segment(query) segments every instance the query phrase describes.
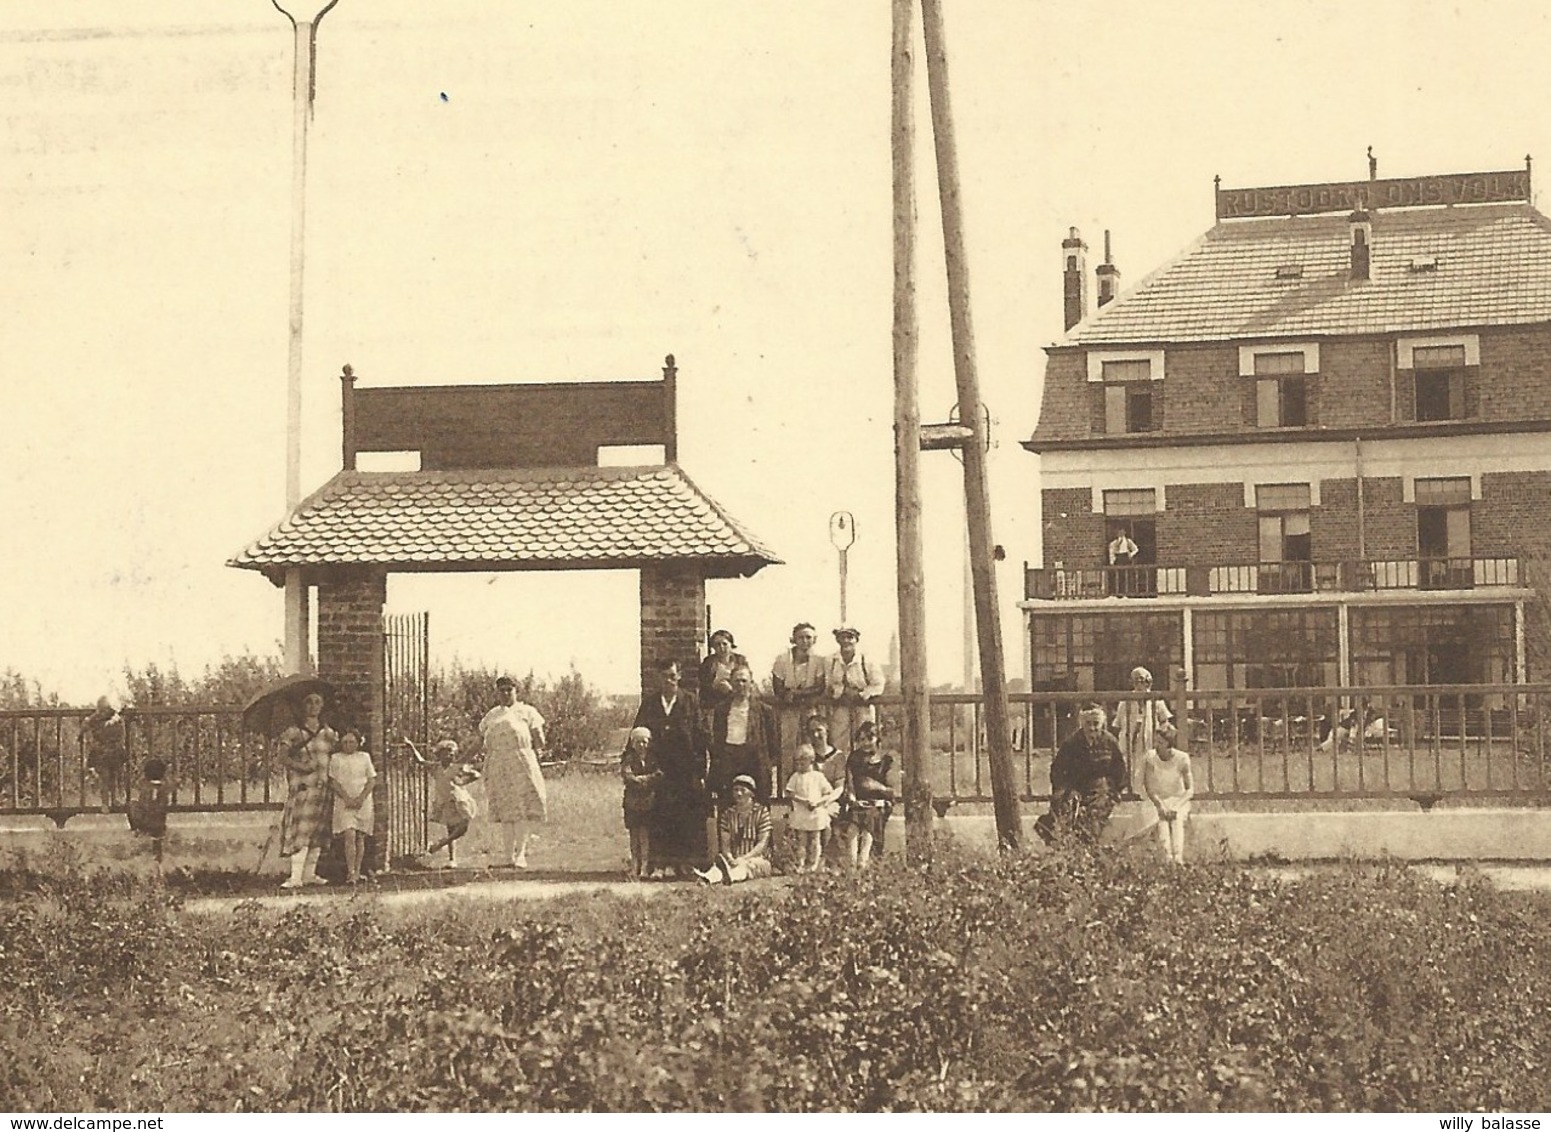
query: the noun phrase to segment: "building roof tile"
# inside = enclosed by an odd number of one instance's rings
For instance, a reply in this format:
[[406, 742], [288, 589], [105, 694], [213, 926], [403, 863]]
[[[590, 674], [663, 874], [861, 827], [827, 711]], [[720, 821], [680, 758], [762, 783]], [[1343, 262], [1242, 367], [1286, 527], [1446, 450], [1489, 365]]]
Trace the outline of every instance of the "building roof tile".
[[279, 575], [287, 568], [362, 563], [382, 565], [394, 570], [624, 568], [654, 563], [693, 562], [708, 576], [747, 575], [781, 560], [722, 507], [703, 493], [676, 464], [646, 467], [393, 472], [342, 471], [300, 505], [288, 517], [229, 561], [228, 565]]
[[1221, 221], [1175, 259], [1069, 330], [1065, 344], [1093, 346], [1403, 332], [1551, 321], [1551, 222], [1527, 204], [1510, 204], [1393, 210], [1373, 212], [1370, 279], [1350, 279], [1349, 222], [1344, 214]]

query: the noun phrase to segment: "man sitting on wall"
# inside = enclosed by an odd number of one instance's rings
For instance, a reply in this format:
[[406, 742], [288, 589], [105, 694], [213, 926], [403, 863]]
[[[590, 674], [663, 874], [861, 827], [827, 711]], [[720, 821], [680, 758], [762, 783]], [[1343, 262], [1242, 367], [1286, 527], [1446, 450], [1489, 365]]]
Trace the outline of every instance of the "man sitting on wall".
[[1106, 729], [1106, 713], [1098, 703], [1087, 703], [1080, 712], [1081, 728], [1061, 744], [1051, 765], [1051, 809], [1035, 821], [1035, 831], [1047, 845], [1057, 844], [1070, 837], [1090, 844], [1097, 841], [1125, 787], [1126, 765], [1124, 756], [1116, 740]]

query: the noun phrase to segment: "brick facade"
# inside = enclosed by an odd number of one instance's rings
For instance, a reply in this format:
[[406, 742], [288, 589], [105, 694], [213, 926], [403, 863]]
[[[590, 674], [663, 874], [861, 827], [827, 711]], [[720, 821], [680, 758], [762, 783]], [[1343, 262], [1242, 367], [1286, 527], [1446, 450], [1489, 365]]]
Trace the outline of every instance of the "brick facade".
[[1043, 561], [1052, 566], [1059, 561], [1072, 568], [1100, 563], [1104, 544], [1104, 516], [1092, 514], [1091, 492], [1086, 489], [1064, 489], [1043, 492]]
[[319, 580], [317, 590], [318, 616], [318, 676], [334, 685], [341, 695], [337, 705], [331, 705], [330, 721], [336, 729], [347, 724], [363, 729], [363, 745], [370, 751], [379, 770], [374, 791], [374, 831], [365, 865], [373, 870], [382, 867], [381, 853], [386, 842], [389, 802], [385, 770], [388, 752], [385, 744], [383, 611], [386, 599], [386, 572], [379, 567], [334, 570]]
[[[1414, 373], [1394, 368], [1397, 336], [1355, 336], [1320, 341], [1319, 373], [1308, 380], [1308, 429], [1382, 429], [1415, 419]], [[1165, 350], [1164, 380], [1155, 383], [1157, 435], [1211, 435], [1257, 433], [1278, 435], [1255, 427], [1253, 379], [1239, 375], [1239, 343], [1175, 344]], [[1551, 419], [1551, 326], [1494, 328], [1476, 331], [1480, 346], [1480, 366], [1469, 368], [1467, 401], [1476, 420], [1501, 422]], [[1084, 349], [1062, 346], [1048, 351], [1040, 417], [1033, 442], [1081, 440], [1104, 435], [1102, 411], [1095, 411]]]
[[653, 567], [640, 570], [640, 651], [642, 696], [657, 690], [656, 668], [665, 659], [677, 659], [683, 665], [684, 686], [693, 690], [697, 682], [697, 666], [701, 653], [706, 612], [705, 577], [692, 569], [669, 567]]
[[1244, 506], [1243, 486], [1234, 483], [1171, 485], [1165, 491], [1166, 512], [1159, 517], [1156, 529], [1159, 561], [1184, 565], [1209, 565], [1252, 562], [1258, 560], [1258, 538], [1256, 514]]
[[[1360, 546], [1355, 479], [1325, 479], [1320, 482], [1320, 504], [1310, 508], [1311, 557], [1318, 562], [1413, 559], [1418, 553], [1416, 504], [1405, 501], [1400, 477], [1365, 477]], [[1166, 511], [1154, 516], [1158, 564], [1203, 566], [1254, 563], [1259, 555], [1257, 512], [1246, 505], [1242, 483], [1191, 483], [1165, 486]], [[1476, 557], [1547, 554], [1551, 540], [1551, 472], [1485, 473], [1481, 478], [1482, 497], [1471, 504], [1471, 549]], [[1073, 569], [1105, 566], [1105, 518], [1091, 511], [1091, 492], [1086, 489], [1062, 489], [1043, 492], [1045, 566]]]

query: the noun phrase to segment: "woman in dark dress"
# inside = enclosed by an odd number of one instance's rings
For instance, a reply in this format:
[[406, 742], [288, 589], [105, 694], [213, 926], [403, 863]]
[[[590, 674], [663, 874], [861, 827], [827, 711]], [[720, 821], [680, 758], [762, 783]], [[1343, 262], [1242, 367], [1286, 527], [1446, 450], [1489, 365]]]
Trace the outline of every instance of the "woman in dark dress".
[[701, 723], [708, 728], [710, 715], [720, 706], [731, 701], [735, 696], [732, 680], [733, 672], [739, 667], [748, 665], [747, 659], [735, 650], [735, 643], [732, 633], [725, 629], [717, 629], [709, 638], [709, 654], [701, 661], [698, 671], [698, 687], [700, 707], [706, 718]]
[[708, 748], [695, 696], [680, 689], [681, 669], [677, 661], [667, 661], [659, 668], [660, 692], [644, 699], [635, 717], [634, 726], [647, 728], [652, 734], [651, 748], [661, 775], [654, 792], [650, 824], [650, 861], [647, 872], [671, 867], [677, 876], [689, 876], [689, 870], [704, 865], [709, 856], [706, 837], [707, 806], [705, 788]]

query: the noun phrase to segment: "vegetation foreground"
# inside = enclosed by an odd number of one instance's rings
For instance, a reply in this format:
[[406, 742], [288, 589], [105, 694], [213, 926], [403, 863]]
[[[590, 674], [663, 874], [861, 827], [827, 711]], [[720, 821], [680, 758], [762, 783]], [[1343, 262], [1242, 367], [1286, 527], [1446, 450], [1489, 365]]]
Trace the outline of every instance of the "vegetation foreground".
[[1223, 863], [1172, 870], [1121, 854], [956, 861], [945, 848], [933, 869], [805, 878], [793, 888], [655, 889], [652, 897], [391, 909], [368, 897], [274, 911], [245, 903], [228, 917], [182, 914], [177, 894], [155, 883], [66, 861], [48, 879], [7, 877], [0, 906], [0, 1110], [907, 1110], [1545, 1110], [1551, 1034], [1542, 1017], [1551, 987], [1551, 902], [1468, 878], [1443, 886], [1398, 867], [1348, 868], [1290, 881]]

